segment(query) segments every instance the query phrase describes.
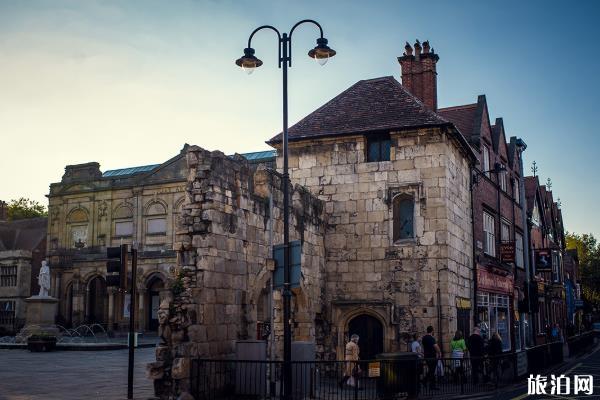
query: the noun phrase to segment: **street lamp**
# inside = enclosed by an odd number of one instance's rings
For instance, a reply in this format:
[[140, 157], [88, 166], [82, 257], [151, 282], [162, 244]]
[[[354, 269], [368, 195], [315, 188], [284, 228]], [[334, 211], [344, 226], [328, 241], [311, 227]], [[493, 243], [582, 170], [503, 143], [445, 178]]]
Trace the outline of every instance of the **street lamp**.
[[281, 34], [274, 26], [264, 25], [255, 29], [249, 37], [247, 46], [244, 50], [244, 55], [234, 62], [249, 74], [262, 65], [262, 61], [255, 56], [255, 51], [251, 46], [251, 40], [256, 33], [263, 29], [270, 29], [278, 35], [278, 67], [282, 68], [283, 76], [283, 170], [283, 188], [284, 252], [284, 276], [283, 305], [284, 311], [283, 315], [284, 329], [284, 399], [291, 399], [291, 384], [292, 380], [291, 359], [291, 297], [289, 235], [289, 184], [288, 161], [288, 104], [287, 73], [288, 67], [292, 67], [292, 36], [295, 29], [303, 23], [310, 23], [317, 26], [321, 36], [316, 40], [317, 44], [313, 49], [308, 52], [309, 57], [315, 59], [320, 65], [324, 65], [330, 57], [335, 56], [336, 52], [327, 45], [328, 41], [323, 36], [323, 30], [319, 23], [309, 18], [298, 22], [291, 28], [290, 32]]

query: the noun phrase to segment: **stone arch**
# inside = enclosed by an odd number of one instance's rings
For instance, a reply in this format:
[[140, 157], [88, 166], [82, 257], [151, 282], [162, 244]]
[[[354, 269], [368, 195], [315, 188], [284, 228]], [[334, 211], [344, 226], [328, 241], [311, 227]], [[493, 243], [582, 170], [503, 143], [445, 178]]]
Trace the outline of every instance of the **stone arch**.
[[391, 351], [394, 347], [393, 341], [395, 337], [393, 327], [389, 316], [385, 307], [371, 306], [365, 304], [357, 305], [340, 313], [336, 321], [337, 335], [337, 341], [336, 352], [343, 357], [345, 345], [349, 339], [347, 335], [350, 323], [355, 318], [364, 315], [369, 316], [377, 320], [381, 325], [382, 329], [383, 351], [386, 352]]
[[117, 205], [113, 211], [113, 216], [112, 214], [113, 219], [129, 219], [133, 218], [133, 208], [130, 204], [126, 202], [123, 202], [118, 205]]
[[164, 215], [167, 213], [168, 207], [167, 203], [162, 200], [158, 199], [151, 199], [144, 207], [144, 215], [148, 216], [159, 215]]
[[151, 282], [153, 280], [157, 278], [164, 282], [165, 286], [167, 284], [168, 280], [168, 278], [165, 272], [157, 269], [153, 270], [151, 270], [144, 273], [144, 274], [141, 278], [141, 282], [143, 283], [143, 287], [146, 288]]
[[180, 213], [182, 212], [182, 208], [185, 201], [185, 196], [181, 196], [181, 197], [175, 200], [173, 210], [174, 213]]
[[164, 299], [166, 290], [168, 290], [168, 281], [166, 276], [162, 271], [156, 270], [151, 270], [142, 277], [143, 288], [140, 292], [141, 296], [139, 300], [141, 302], [138, 306], [140, 311], [139, 320], [140, 326], [150, 331], [158, 331], [158, 312], [160, 304]]
[[67, 222], [70, 223], [85, 223], [89, 221], [89, 212], [86, 208], [79, 206], [78, 206], [69, 211], [67, 215]]
[[86, 302], [85, 306], [86, 314], [86, 322], [93, 323], [106, 324], [108, 321], [108, 295], [105, 277], [98, 273], [88, 274], [88, 278], [85, 282], [86, 292]]

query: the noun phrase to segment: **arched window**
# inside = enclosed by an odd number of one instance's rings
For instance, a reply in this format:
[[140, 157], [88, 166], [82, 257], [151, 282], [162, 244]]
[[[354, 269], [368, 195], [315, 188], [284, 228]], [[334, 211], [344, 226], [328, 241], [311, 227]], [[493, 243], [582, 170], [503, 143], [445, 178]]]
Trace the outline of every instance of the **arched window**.
[[162, 203], [157, 201], [154, 201], [146, 207], [146, 235], [165, 235], [167, 231], [166, 208]]
[[393, 202], [393, 240], [395, 241], [414, 238], [414, 197], [411, 195], [405, 194], [401, 194], [394, 197]]
[[70, 236], [70, 247], [78, 248], [82, 248], [88, 245], [88, 211], [80, 207], [74, 209], [69, 213], [67, 218], [67, 222], [69, 226]]

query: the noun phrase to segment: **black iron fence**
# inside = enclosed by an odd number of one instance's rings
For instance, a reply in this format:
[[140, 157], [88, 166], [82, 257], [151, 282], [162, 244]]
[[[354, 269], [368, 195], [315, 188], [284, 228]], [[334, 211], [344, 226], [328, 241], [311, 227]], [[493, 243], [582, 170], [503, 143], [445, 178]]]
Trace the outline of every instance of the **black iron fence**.
[[[555, 342], [529, 348], [525, 351], [492, 357], [455, 359], [451, 358], [431, 359], [418, 359], [415, 354], [403, 353], [401, 358], [353, 362], [339, 361], [292, 361], [292, 399], [340, 400], [395, 399], [402, 397], [417, 398], [426, 398], [450, 395], [472, 394], [490, 391], [513, 383], [527, 374], [544, 373], [563, 361], [563, 342]], [[261, 400], [271, 400], [280, 399], [283, 393], [283, 361], [273, 361], [193, 359], [191, 374], [191, 389], [195, 399], [203, 400], [246, 399]], [[567, 342], [571, 354], [589, 349], [594, 343], [594, 334], [586, 334]], [[523, 364], [525, 357], [528, 363]]]
[[[292, 399], [342, 400], [394, 399], [400, 396], [417, 397], [430, 397], [439, 395], [462, 394], [493, 390], [500, 385], [514, 381], [515, 361], [514, 353], [496, 357], [455, 359], [450, 358], [432, 359], [404, 359], [361, 361], [357, 363], [341, 361], [296, 361], [292, 363]], [[195, 398], [204, 400], [231, 399], [279, 399], [283, 391], [283, 361], [217, 360], [197, 359], [192, 362], [191, 388]]]
[[569, 351], [569, 355], [572, 356], [580, 354], [590, 348], [593, 344], [594, 340], [597, 336], [596, 332], [591, 331], [577, 335], [567, 338], [567, 343]]

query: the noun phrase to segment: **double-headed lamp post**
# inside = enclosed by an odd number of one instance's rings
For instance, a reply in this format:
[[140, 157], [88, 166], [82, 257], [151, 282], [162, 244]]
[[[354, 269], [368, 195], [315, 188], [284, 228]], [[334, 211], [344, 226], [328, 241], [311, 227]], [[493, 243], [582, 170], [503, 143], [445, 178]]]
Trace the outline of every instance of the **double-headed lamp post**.
[[282, 176], [283, 184], [284, 260], [283, 308], [284, 336], [284, 398], [288, 400], [291, 396], [292, 371], [291, 366], [291, 285], [289, 237], [289, 184], [288, 161], [288, 104], [287, 73], [288, 67], [292, 67], [292, 36], [295, 29], [303, 23], [310, 23], [315, 25], [319, 28], [320, 36], [316, 41], [318, 45], [308, 52], [308, 56], [316, 60], [321, 66], [337, 53], [327, 46], [328, 41], [323, 36], [323, 30], [319, 23], [313, 20], [307, 19], [298, 22], [291, 28], [290, 32], [281, 34], [274, 26], [264, 25], [257, 28], [249, 36], [247, 48], [244, 49], [244, 55], [234, 62], [249, 74], [262, 65], [262, 61], [255, 56], [255, 51], [251, 46], [251, 40], [258, 31], [265, 29], [270, 29], [278, 35], [278, 63], [283, 73], [283, 172]]

